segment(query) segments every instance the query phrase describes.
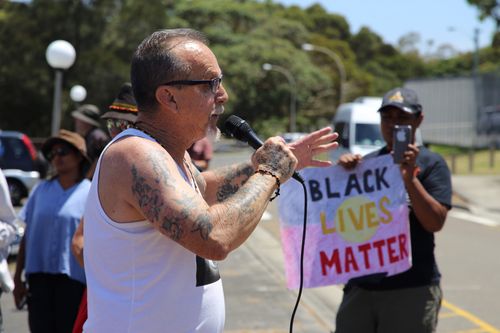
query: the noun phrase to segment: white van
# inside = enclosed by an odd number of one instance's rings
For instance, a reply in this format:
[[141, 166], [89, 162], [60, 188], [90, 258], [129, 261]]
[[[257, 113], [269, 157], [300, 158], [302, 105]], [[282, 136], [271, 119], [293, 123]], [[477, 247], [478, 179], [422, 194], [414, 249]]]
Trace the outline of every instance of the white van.
[[380, 127], [380, 117], [378, 110], [382, 103], [382, 98], [378, 97], [359, 97], [350, 103], [340, 104], [333, 119], [334, 130], [339, 133], [339, 147], [332, 152], [332, 160], [336, 162], [342, 154], [349, 153], [364, 155], [380, 148], [386, 144], [381, 134]]

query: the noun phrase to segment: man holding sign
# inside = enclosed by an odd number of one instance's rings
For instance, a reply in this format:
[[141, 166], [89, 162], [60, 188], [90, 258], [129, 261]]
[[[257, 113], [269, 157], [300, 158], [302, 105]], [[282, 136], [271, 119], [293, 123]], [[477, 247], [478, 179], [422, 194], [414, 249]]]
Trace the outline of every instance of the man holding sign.
[[365, 276], [349, 280], [344, 289], [344, 296], [336, 318], [336, 333], [414, 332], [418, 333], [435, 332], [442, 295], [440, 284], [440, 275], [434, 255], [434, 233], [442, 229], [448, 212], [451, 207], [451, 179], [449, 170], [444, 160], [438, 155], [414, 143], [415, 132], [423, 120], [422, 108], [414, 91], [404, 88], [396, 88], [385, 94], [380, 110], [382, 134], [386, 143], [385, 147], [364, 157], [348, 154], [341, 156], [338, 163], [350, 171], [365, 160], [399, 151], [396, 142], [404, 140], [405, 134], [396, 135], [395, 128], [410, 126], [410, 144], [404, 144], [402, 150], [402, 160], [397, 160], [408, 197], [411, 242], [412, 268], [402, 273], [390, 276], [379, 274]]

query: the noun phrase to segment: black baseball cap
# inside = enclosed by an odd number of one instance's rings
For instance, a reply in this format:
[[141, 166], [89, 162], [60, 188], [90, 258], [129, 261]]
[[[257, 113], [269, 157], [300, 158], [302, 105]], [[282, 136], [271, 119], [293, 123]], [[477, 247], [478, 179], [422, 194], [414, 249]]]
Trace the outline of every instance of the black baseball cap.
[[382, 104], [378, 111], [381, 112], [385, 109], [389, 107], [395, 107], [405, 112], [415, 114], [422, 112], [422, 107], [418, 99], [416, 92], [410, 89], [398, 87], [391, 90], [384, 95], [383, 99]]

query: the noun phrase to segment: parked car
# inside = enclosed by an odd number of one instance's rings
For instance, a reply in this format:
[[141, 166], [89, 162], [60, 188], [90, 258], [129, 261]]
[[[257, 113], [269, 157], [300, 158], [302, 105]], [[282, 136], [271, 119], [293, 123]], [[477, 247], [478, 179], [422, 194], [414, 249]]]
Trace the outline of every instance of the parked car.
[[11, 198], [13, 205], [17, 206], [21, 204], [21, 200], [28, 196], [31, 190], [38, 182], [41, 176], [44, 177], [48, 167], [47, 163], [41, 154], [37, 151], [29, 137], [21, 132], [13, 131], [0, 131], [0, 166], [5, 176], [8, 183]]

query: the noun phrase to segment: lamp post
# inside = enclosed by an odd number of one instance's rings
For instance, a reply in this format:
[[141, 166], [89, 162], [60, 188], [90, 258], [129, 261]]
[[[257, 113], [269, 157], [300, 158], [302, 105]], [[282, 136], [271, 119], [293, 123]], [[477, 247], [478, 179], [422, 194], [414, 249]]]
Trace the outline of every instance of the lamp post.
[[479, 73], [479, 39], [480, 29], [476, 27], [474, 30], [474, 35], [473, 39], [474, 43], [474, 51], [473, 70], [473, 74], [476, 78]]
[[346, 78], [346, 73], [344, 65], [340, 57], [333, 51], [327, 48], [307, 43], [305, 43], [301, 46], [304, 51], [317, 51], [325, 54], [332, 58], [337, 67], [339, 74], [340, 79], [339, 90], [339, 104], [343, 103], [344, 97]]
[[277, 65], [273, 65], [268, 63], [262, 64], [262, 69], [266, 71], [274, 70], [283, 74], [287, 79], [290, 85], [291, 96], [290, 97], [290, 102], [289, 113], [290, 111], [289, 128], [290, 132], [296, 132], [296, 92], [297, 88], [296, 82], [293, 76], [290, 71], [283, 67]]
[[76, 53], [74, 47], [69, 42], [62, 40], [57, 40], [50, 43], [46, 51], [46, 59], [48, 63], [55, 71], [53, 111], [52, 118], [51, 135], [53, 136], [57, 135], [60, 127], [61, 117], [61, 95], [62, 85], [63, 71], [71, 67], [75, 61]]
[[[474, 44], [474, 48], [472, 68], [472, 77], [474, 84], [474, 89], [476, 104], [476, 122], [475, 126], [476, 132], [480, 132], [481, 108], [482, 104], [480, 98], [481, 88], [480, 90], [479, 69], [479, 40], [480, 30], [477, 26], [473, 32], [472, 40]], [[453, 32], [458, 30], [454, 27], [448, 27], [448, 31]], [[472, 168], [470, 163], [469, 169]], [[472, 146], [475, 145], [473, 141]]]
[[82, 86], [80, 85], [76, 85], [72, 87], [70, 91], [70, 97], [75, 103], [79, 103], [86, 99], [87, 93], [86, 89]]

